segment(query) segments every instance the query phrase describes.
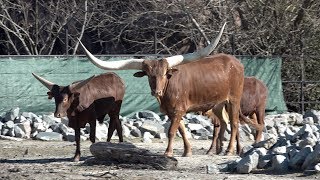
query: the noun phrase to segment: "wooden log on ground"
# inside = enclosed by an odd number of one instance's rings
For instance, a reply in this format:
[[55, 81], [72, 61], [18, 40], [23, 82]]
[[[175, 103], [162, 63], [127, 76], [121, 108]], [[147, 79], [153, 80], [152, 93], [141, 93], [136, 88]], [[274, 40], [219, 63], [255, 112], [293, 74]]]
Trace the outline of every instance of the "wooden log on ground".
[[152, 167], [156, 169], [167, 170], [173, 170], [177, 168], [178, 161], [172, 157], [166, 157], [166, 156], [153, 153], [146, 149], [139, 148], [134, 145], [130, 143], [117, 143], [103, 142], [99, 142], [91, 145], [90, 150], [93, 156], [95, 157], [95, 161], [107, 161], [119, 164], [134, 164], [142, 167]]

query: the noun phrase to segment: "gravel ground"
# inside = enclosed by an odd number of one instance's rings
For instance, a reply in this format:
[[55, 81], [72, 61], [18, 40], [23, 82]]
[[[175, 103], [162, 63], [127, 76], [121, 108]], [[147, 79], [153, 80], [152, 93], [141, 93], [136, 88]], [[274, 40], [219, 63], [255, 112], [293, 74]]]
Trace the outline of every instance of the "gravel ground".
[[[211, 140], [190, 140], [193, 147], [193, 157], [181, 157], [183, 150], [183, 143], [181, 139], [176, 139], [174, 149], [175, 157], [178, 161], [178, 166], [177, 170], [166, 170], [168, 171], [149, 169], [143, 169], [114, 165], [87, 165], [84, 163], [86, 159], [92, 158], [89, 148], [91, 144], [89, 141], [81, 142], [81, 149], [82, 157], [80, 162], [69, 162], [74, 155], [75, 147], [74, 143], [65, 141], [59, 142], [48, 142], [33, 140], [14, 141], [4, 140], [0, 140], [0, 179], [92, 179], [183, 179], [233, 179], [231, 180], [242, 179], [250, 180], [257, 179], [261, 180], [304, 179], [320, 179], [320, 175], [313, 175], [305, 176], [301, 173], [290, 173], [278, 175], [268, 171], [258, 171], [248, 174], [223, 173], [215, 174], [208, 174], [206, 165], [224, 163], [228, 161], [235, 160], [239, 156], [225, 156], [219, 155], [209, 156], [205, 154], [211, 143]], [[143, 143], [138, 139], [134, 140], [127, 140], [139, 147], [144, 148], [156, 153], [163, 154], [168, 143], [164, 142]]]

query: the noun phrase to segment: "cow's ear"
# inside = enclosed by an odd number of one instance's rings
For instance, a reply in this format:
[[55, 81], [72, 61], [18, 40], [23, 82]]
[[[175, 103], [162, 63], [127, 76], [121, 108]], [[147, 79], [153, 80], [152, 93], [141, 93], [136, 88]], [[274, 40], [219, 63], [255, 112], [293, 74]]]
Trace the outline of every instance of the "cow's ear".
[[132, 76], [137, 77], [142, 77], [146, 75], [145, 71], [141, 71], [134, 73], [134, 75]]
[[53, 92], [49, 91], [47, 92], [48, 98], [48, 99], [52, 99], [53, 98], [52, 93]]
[[174, 73], [178, 71], [178, 69], [172, 68], [168, 70], [166, 74], [168, 79], [170, 79]]

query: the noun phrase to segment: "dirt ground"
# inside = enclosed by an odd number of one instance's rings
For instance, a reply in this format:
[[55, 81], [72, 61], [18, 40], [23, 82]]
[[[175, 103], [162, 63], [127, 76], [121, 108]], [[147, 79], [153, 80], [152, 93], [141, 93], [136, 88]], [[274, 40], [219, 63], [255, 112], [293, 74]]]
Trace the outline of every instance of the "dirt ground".
[[[218, 174], [208, 174], [206, 165], [223, 163], [238, 158], [238, 156], [226, 156], [218, 155], [210, 156], [205, 154], [211, 143], [209, 140], [190, 140], [193, 147], [193, 157], [181, 157], [183, 150], [183, 142], [178, 139], [175, 143], [174, 149], [175, 157], [178, 161], [178, 166], [177, 170], [163, 170], [130, 168], [117, 165], [88, 165], [84, 163], [87, 159], [92, 158], [89, 148], [91, 144], [90, 141], [81, 142], [81, 149], [82, 157], [80, 162], [72, 162], [70, 161], [74, 154], [75, 148], [74, 143], [65, 141], [61, 142], [47, 142], [35, 140], [12, 141], [6, 140], [0, 140], [0, 179], [66, 179], [149, 179], [221, 179], [245, 179], [250, 180], [257, 179], [261, 180], [302, 179], [319, 179], [320, 175], [313, 175], [305, 176], [301, 173], [292, 173], [277, 175], [270, 172], [261, 171], [248, 174], [220, 173]], [[164, 153], [167, 143], [163, 142], [143, 143], [139, 140], [127, 140], [142, 148], [148, 149], [152, 152], [162, 154]]]

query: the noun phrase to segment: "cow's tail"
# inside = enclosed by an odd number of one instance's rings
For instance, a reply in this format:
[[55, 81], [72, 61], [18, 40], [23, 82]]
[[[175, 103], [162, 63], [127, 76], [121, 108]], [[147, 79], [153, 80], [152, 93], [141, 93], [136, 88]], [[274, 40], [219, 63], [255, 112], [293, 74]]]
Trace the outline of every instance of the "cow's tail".
[[227, 124], [229, 123], [229, 116], [225, 108], [225, 105], [222, 109], [222, 117], [223, 121]]
[[239, 117], [240, 123], [244, 123], [243, 122], [247, 124], [252, 126], [257, 129], [259, 125], [253, 120], [249, 118], [244, 115], [243, 114], [240, 108], [239, 113]]

